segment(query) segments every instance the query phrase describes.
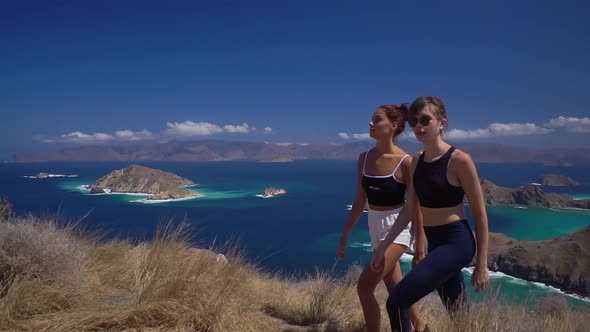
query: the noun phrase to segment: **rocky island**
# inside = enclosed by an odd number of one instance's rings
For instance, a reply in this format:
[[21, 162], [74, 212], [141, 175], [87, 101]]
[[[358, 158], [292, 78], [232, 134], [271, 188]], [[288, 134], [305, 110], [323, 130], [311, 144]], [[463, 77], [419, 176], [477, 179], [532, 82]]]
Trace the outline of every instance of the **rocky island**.
[[498, 205], [521, 206], [544, 208], [569, 208], [590, 209], [590, 200], [575, 200], [570, 196], [565, 194], [545, 193], [539, 186], [533, 185], [527, 185], [517, 188], [501, 187], [488, 180], [480, 179], [480, 182], [486, 205]]
[[585, 296], [590, 296], [590, 227], [587, 227], [571, 235], [543, 241], [519, 241], [498, 233], [489, 233], [488, 269], [495, 271], [499, 271], [512, 276], [530, 281], [543, 283], [571, 293], [575, 293]]
[[262, 194], [258, 194], [256, 195], [257, 197], [266, 198], [274, 197], [274, 196], [286, 194], [286, 190], [284, 189], [278, 189], [270, 187], [264, 190]]
[[547, 186], [575, 186], [579, 185], [579, 183], [573, 179], [569, 177], [561, 175], [550, 174], [546, 174], [537, 180], [537, 183]]
[[148, 200], [166, 200], [201, 196], [197, 193], [180, 187], [185, 186], [189, 186], [195, 184], [191, 181], [171, 173], [138, 165], [131, 165], [124, 169], [115, 170], [101, 178], [93, 184], [86, 187], [92, 193], [124, 193], [149, 194]]
[[57, 174], [53, 174], [44, 172], [40, 172], [32, 176], [23, 176], [26, 178], [37, 179], [52, 178], [56, 178], [67, 177], [69, 178], [76, 177], [79, 175], [71, 175]]

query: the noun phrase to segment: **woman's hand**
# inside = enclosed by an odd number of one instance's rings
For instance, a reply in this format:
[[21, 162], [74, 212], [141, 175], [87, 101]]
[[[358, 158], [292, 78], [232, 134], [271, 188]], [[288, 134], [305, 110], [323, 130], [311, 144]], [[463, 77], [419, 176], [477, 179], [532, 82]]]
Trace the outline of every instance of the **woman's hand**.
[[379, 273], [383, 271], [384, 265], [384, 263], [385, 249], [381, 246], [380, 245], [374, 253], [371, 259], [370, 266], [371, 270], [372, 270]]
[[425, 256], [424, 252], [415, 252], [413, 256], [412, 263], [412, 268], [416, 266]]
[[471, 278], [471, 283], [473, 287], [475, 287], [476, 292], [479, 292], [483, 290], [488, 286], [489, 282], [489, 274], [487, 268], [485, 267], [476, 266], [476, 267]]
[[344, 239], [341, 239], [336, 253], [337, 257], [341, 260], [344, 260], [345, 258], [345, 254], [347, 243], [348, 242]]

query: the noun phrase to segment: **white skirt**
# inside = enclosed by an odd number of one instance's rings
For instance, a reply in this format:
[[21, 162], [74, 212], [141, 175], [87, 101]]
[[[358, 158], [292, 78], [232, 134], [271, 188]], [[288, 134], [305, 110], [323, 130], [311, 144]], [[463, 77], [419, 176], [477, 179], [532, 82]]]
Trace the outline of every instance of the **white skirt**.
[[[371, 247], [375, 250], [377, 249], [381, 241], [383, 241], [396, 220], [401, 209], [401, 207], [393, 210], [379, 211], [368, 209], [368, 225], [371, 243]], [[412, 222], [410, 222], [402, 232], [394, 239], [393, 243], [399, 244], [405, 246], [408, 253], [413, 253], [415, 248], [414, 237], [411, 230]]]

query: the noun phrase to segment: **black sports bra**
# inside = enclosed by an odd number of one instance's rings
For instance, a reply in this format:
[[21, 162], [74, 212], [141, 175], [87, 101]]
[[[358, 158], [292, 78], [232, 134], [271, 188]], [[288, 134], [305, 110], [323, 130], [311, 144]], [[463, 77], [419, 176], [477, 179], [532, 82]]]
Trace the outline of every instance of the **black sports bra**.
[[395, 174], [403, 161], [408, 155], [403, 156], [394, 170], [390, 175], [378, 176], [367, 175], [365, 172], [365, 167], [367, 156], [369, 152], [367, 152], [364, 159], [362, 185], [367, 197], [368, 203], [375, 206], [393, 206], [403, 204], [405, 200], [406, 185], [396, 179]]
[[413, 183], [414, 189], [419, 199], [421, 206], [432, 208], [443, 208], [455, 206], [463, 202], [465, 192], [462, 187], [457, 187], [450, 184], [447, 177], [448, 162], [455, 147], [451, 147], [445, 154], [435, 161], [429, 162], [424, 162], [424, 153], [421, 154], [417, 163], [413, 176]]

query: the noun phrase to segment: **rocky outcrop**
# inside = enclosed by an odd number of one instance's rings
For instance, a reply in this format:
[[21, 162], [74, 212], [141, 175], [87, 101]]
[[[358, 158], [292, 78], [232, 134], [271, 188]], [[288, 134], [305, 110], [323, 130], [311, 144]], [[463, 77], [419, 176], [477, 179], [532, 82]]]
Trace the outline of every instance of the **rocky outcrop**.
[[539, 186], [533, 185], [528, 185], [518, 188], [511, 188], [498, 186], [488, 180], [481, 179], [480, 182], [486, 205], [501, 205], [522, 206], [546, 208], [579, 208], [586, 209], [590, 207], [590, 200], [574, 200], [568, 195], [564, 194], [546, 193]]
[[179, 187], [191, 185], [194, 183], [189, 180], [168, 172], [137, 165], [131, 165], [124, 169], [115, 170], [99, 179], [98, 181], [88, 187], [91, 193], [102, 193], [106, 192], [127, 193], [139, 193], [150, 194], [148, 199], [153, 200], [175, 199], [180, 198], [195, 197], [199, 194]]
[[499, 271], [518, 278], [546, 284], [568, 292], [572, 292], [586, 296], [590, 296], [590, 227], [587, 227], [571, 235], [544, 241], [518, 241], [498, 233], [489, 233], [489, 244], [488, 269], [495, 271]]
[[279, 195], [287, 194], [285, 189], [278, 189], [270, 187], [264, 190], [263, 192], [264, 193], [257, 195], [264, 198], [273, 197]]
[[571, 178], [566, 176], [560, 175], [550, 174], [546, 174], [537, 180], [538, 183], [547, 186], [574, 186], [579, 185], [579, 183]]

